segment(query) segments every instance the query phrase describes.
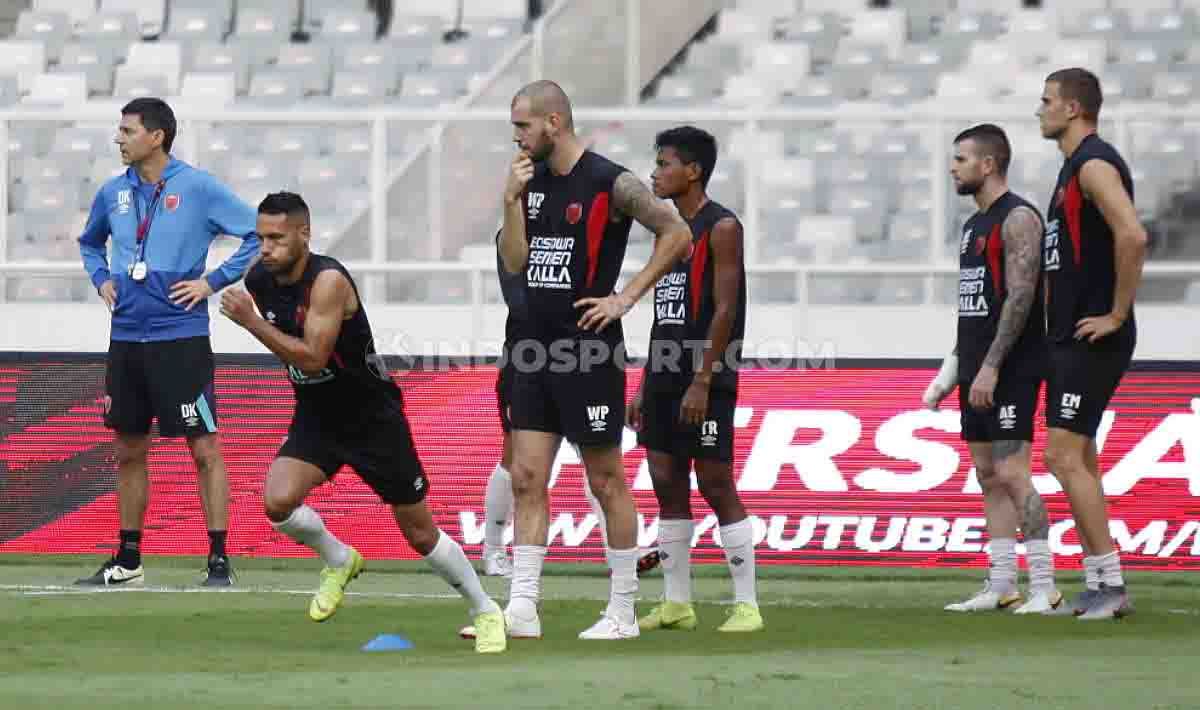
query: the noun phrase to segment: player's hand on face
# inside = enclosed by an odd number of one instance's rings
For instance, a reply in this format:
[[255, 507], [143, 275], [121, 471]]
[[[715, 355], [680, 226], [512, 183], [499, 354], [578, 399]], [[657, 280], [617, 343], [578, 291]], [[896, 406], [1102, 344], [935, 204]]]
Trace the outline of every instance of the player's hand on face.
[[584, 298], [575, 302], [574, 307], [587, 309], [578, 322], [578, 326], [584, 330], [594, 330], [599, 333], [610, 324], [618, 320], [632, 309], [633, 304], [629, 299], [618, 294], [612, 294], [603, 298], [595, 297]]
[[998, 379], [998, 370], [994, 367], [985, 364], [978, 373], [971, 386], [969, 394], [969, 403], [974, 409], [985, 410], [992, 408], [994, 401], [994, 393]]
[[1110, 314], [1100, 316], [1088, 317], [1078, 320], [1075, 334], [1075, 340], [1087, 339], [1089, 343], [1094, 343], [1114, 333], [1122, 326], [1123, 322]]
[[640, 388], [631, 401], [627, 404], [625, 415], [627, 427], [634, 431], [641, 431], [643, 420], [643, 394]]
[[117, 300], [117, 292], [114, 281], [110, 279], [101, 284], [98, 293], [110, 311], [114, 310]]
[[682, 423], [693, 426], [700, 426], [705, 420], [709, 396], [709, 387], [701, 382], [693, 381], [686, 391], [681, 403], [680, 414], [680, 419]]
[[532, 160], [525, 151], [520, 151], [513, 158], [506, 181], [504, 197], [507, 203], [511, 203], [520, 199], [526, 186], [533, 177], [534, 169]]
[[239, 325], [245, 326], [255, 314], [253, 300], [244, 289], [229, 288], [222, 292], [220, 309], [221, 313]]
[[181, 281], [171, 286], [170, 297], [173, 304], [184, 305], [186, 310], [190, 310], [194, 306], [205, 299], [213, 293], [212, 289], [205, 278]]

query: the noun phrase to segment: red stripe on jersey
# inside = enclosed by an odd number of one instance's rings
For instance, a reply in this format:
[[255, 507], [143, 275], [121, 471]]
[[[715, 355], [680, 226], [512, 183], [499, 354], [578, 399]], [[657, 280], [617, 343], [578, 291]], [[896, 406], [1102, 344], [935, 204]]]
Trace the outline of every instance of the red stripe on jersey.
[[704, 232], [694, 245], [693, 255], [689, 277], [689, 283], [691, 294], [692, 315], [693, 321], [698, 320], [700, 311], [703, 285], [708, 252], [709, 232]]
[[336, 363], [338, 367], [344, 369], [345, 365], [338, 353], [334, 350], [331, 354], [332, 360]]
[[988, 266], [992, 278], [995, 294], [998, 299], [1004, 296], [1004, 285], [1002, 269], [1003, 251], [1003, 243], [1001, 235], [1001, 224], [996, 224], [990, 234], [985, 247]]
[[1080, 231], [1083, 200], [1078, 174], [1070, 179], [1065, 191], [1063, 210], [1073, 248], [1076, 268], [1081, 270], [1082, 266], [1081, 248], [1083, 236]]
[[600, 249], [608, 222], [610, 194], [606, 192], [601, 192], [596, 195], [592, 202], [587, 221], [586, 230], [588, 265], [587, 270], [586, 287], [590, 288], [593, 283], [598, 265]]

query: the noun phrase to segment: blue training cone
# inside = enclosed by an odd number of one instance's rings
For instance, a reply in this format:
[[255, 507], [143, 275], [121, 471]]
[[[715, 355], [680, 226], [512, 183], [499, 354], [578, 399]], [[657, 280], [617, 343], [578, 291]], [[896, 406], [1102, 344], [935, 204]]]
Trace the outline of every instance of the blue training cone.
[[362, 651], [394, 651], [407, 650], [413, 648], [413, 644], [406, 638], [402, 636], [393, 634], [381, 634], [362, 647]]

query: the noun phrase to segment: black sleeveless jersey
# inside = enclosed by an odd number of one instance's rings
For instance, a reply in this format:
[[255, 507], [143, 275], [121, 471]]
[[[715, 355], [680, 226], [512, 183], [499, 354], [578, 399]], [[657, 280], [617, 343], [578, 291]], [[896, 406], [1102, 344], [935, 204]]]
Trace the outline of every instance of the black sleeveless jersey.
[[[1046, 276], [1047, 339], [1055, 343], [1067, 343], [1073, 341], [1077, 323], [1081, 318], [1108, 314], [1112, 310], [1116, 283], [1116, 270], [1113, 247], [1113, 232], [1095, 204], [1083, 194], [1078, 173], [1087, 161], [1097, 159], [1110, 163], [1116, 168], [1132, 201], [1134, 192], [1130, 170], [1115, 148], [1094, 133], [1085, 138], [1061, 168], [1051, 204], [1046, 231], [1043, 266]], [[1133, 341], [1136, 337], [1135, 319], [1131, 309], [1128, 319], [1109, 339]]]
[[[984, 211], [976, 213], [965, 223], [960, 245], [959, 312], [957, 335], [959, 362], [959, 384], [969, 384], [974, 380], [997, 333], [1000, 317], [1006, 298], [1005, 248], [1002, 232], [1003, 223], [1014, 208], [1023, 207], [1031, 209], [1044, 224], [1041, 215], [1031, 203], [1007, 191]], [[1001, 376], [1005, 379], [1040, 379], [1045, 361], [1042, 280], [1039, 273], [1034, 299], [1022, 333], [1008, 354], [1001, 368]]]
[[[390, 376], [382, 359], [375, 351], [373, 337], [365, 309], [360, 298], [356, 312], [343, 322], [329, 361], [318, 372], [303, 372], [289, 364], [287, 370], [297, 401], [297, 409], [337, 427], [360, 421], [375, 408], [401, 403], [401, 392]], [[302, 339], [312, 286], [319, 272], [331, 269], [339, 271], [349, 280], [357, 297], [358, 291], [353, 279], [343, 265], [335, 259], [313, 253], [302, 275], [296, 283], [281, 286], [261, 263], [255, 265], [246, 276], [245, 283], [263, 317], [286, 334]]]
[[624, 340], [620, 322], [612, 323], [599, 334], [581, 330], [577, 324], [584, 311], [573, 304], [583, 297], [604, 297], [613, 293], [625, 255], [631, 219], [623, 216], [613, 219], [611, 213], [613, 187], [617, 178], [626, 169], [590, 151], [585, 151], [568, 175], [554, 175], [545, 163], [538, 163], [524, 195], [526, 236], [529, 244], [529, 253], [525, 276], [525, 302], [529, 316], [530, 335], [548, 345], [556, 341], [585, 341], [600, 339], [613, 348]]
[[[715, 275], [710, 238], [711, 231], [718, 222], [727, 218], [737, 221], [736, 214], [711, 199], [688, 222], [693, 239], [688, 255], [658, 281], [654, 288], [654, 314], [647, 371], [647, 387], [656, 390], [684, 390], [690, 385], [696, 368], [700, 365], [715, 311], [714, 279]], [[737, 366], [741, 359], [746, 317], [746, 285], [744, 265], [738, 264], [741, 273], [737, 305], [726, 356], [718, 353], [710, 388], [731, 391], [737, 388]]]

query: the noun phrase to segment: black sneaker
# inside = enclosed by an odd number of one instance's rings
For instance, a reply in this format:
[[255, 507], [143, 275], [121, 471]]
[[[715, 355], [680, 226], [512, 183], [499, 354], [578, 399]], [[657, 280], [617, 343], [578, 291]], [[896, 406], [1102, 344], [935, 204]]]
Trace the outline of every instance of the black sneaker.
[[651, 571], [660, 565], [661, 561], [661, 555], [658, 549], [652, 549], [638, 559], [636, 571], [639, 577]]
[[94, 575], [76, 580], [75, 585], [104, 587], [113, 586], [140, 586], [144, 584], [144, 573], [141, 565], [131, 569], [122, 566], [115, 557], [105, 561]]
[[206, 577], [200, 585], [206, 587], [228, 587], [232, 586], [233, 580], [233, 573], [228, 556], [210, 556], [208, 560], [207, 573]]

